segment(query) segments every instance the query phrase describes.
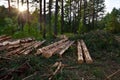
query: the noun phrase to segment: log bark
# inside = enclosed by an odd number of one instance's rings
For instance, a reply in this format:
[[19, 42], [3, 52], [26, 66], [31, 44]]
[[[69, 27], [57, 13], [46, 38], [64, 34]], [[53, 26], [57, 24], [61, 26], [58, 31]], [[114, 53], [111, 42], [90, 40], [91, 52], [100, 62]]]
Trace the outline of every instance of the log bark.
[[24, 53], [24, 52], [33, 48], [33, 46], [37, 43], [35, 42], [32, 43], [28, 46], [22, 50], [18, 53], [19, 55]]
[[83, 40], [81, 40], [81, 44], [82, 46], [85, 59], [86, 63], [90, 64], [90, 63], [94, 62], [93, 61], [90, 55], [86, 45], [85, 44]]
[[0, 38], [6, 37], [6, 35], [1, 35]]
[[32, 45], [34, 42], [29, 42], [31, 43], [26, 43], [24, 46], [17, 49], [13, 51], [7, 53], [6, 56], [8, 56], [8, 57], [13, 55], [18, 54], [23, 50], [28, 47]]
[[77, 45], [77, 49], [78, 53], [77, 51], [78, 59], [78, 63], [80, 63], [80, 64], [84, 62], [82, 50], [81, 44], [78, 40]]
[[59, 54], [62, 58], [63, 53], [74, 43], [74, 41], [70, 41], [69, 43], [65, 45], [65, 46], [59, 53]]
[[23, 54], [27, 54], [31, 53], [34, 49], [36, 49], [40, 46], [45, 42], [45, 40], [41, 42], [38, 42], [34, 45], [33, 46], [31, 49], [26, 50]]
[[0, 42], [3, 42], [7, 40], [11, 39], [11, 36], [6, 36], [8, 37], [4, 37], [0, 39]]
[[19, 41], [22, 43], [30, 42], [36, 40], [33, 38], [26, 38]]
[[56, 46], [57, 45], [58, 45], [68, 40], [69, 39], [65, 39], [61, 40], [52, 44], [48, 46], [46, 46], [42, 48], [38, 49], [36, 55], [40, 55], [41, 53], [50, 49]]
[[45, 58], [49, 58], [50, 57], [58, 51], [66, 46], [66, 44], [67, 44], [71, 41], [67, 41], [67, 42], [60, 44], [57, 46], [56, 46], [53, 48], [46, 51], [42, 52], [42, 56], [47, 57]]

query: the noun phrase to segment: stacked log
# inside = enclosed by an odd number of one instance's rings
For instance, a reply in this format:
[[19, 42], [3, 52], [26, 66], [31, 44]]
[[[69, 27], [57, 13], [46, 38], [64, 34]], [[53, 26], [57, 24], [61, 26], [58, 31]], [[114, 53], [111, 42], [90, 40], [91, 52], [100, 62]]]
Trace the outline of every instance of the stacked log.
[[16, 55], [23, 54], [28, 54], [34, 50], [35, 50], [45, 42], [45, 41], [40, 42], [42, 41], [35, 41], [35, 39], [33, 38], [27, 38], [15, 40], [10, 40], [12, 41], [8, 40], [12, 38], [9, 36], [3, 35], [1, 36], [0, 37], [0, 51], [5, 51], [6, 53], [7, 51], [6, 56], [10, 57], [9, 56], [15, 55], [18, 54]]
[[38, 50], [36, 54], [37, 55], [43, 54], [41, 55], [45, 57], [48, 58], [49, 58], [56, 53], [61, 52], [59, 55], [62, 55], [74, 42], [75, 41], [70, 41], [67, 39], [63, 39], [59, 41], [52, 44], [39, 49]]
[[3, 42], [7, 40], [11, 39], [11, 36], [6, 36], [1, 38], [0, 37], [0, 42]]
[[24, 52], [23, 54], [25, 54], [25, 55], [30, 53], [31, 52], [35, 49], [36, 49], [40, 46], [45, 42], [45, 40], [41, 42], [36, 42], [36, 44], [32, 45], [34, 46]]
[[30, 46], [35, 43], [33, 42], [29, 42], [31, 43], [26, 43], [25, 45], [20, 47], [21, 48], [17, 48], [16, 50], [11, 51], [6, 54], [6, 56], [11, 56], [17, 54], [19, 54], [21, 51]]
[[9, 56], [7, 57], [14, 55], [27, 54], [28, 54], [34, 50], [35, 50], [45, 42], [46, 41], [38, 41], [40, 42], [36, 41], [32, 41], [32, 42], [27, 43], [29, 42], [18, 45], [14, 45], [13, 47], [11, 46], [10, 48], [10, 45], [8, 50], [12, 49], [14, 46], [16, 49], [11, 51], [6, 54], [6, 56]]
[[46, 51], [42, 52], [42, 55], [47, 58], [51, 57], [51, 56], [61, 49], [65, 47], [65, 45], [69, 43], [69, 41], [66, 42], [58, 45], [53, 48]]
[[38, 55], [42, 54], [42, 52], [49, 50], [52, 48], [53, 48], [58, 45], [67, 41], [69, 39], [64, 39], [62, 40], [61, 40], [52, 44], [48, 46], [46, 46], [42, 48], [38, 49], [36, 55]]

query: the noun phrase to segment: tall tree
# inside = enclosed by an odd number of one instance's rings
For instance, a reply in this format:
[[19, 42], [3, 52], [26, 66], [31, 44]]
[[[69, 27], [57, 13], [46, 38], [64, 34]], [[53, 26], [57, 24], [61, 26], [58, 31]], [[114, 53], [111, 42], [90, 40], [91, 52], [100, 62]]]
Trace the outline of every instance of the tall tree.
[[19, 11], [19, 0], [17, 0], [17, 7]]
[[29, 0], [27, 0], [27, 20], [28, 18], [27, 22], [29, 23]]
[[39, 15], [39, 21], [40, 25], [39, 28], [41, 32], [42, 30], [42, 0], [39, 0], [39, 6], [40, 10]]
[[8, 0], [8, 10], [10, 13], [10, 0]]
[[55, 19], [54, 30], [54, 34], [56, 37], [57, 33], [57, 28], [58, 16], [58, 0], [56, 0], [55, 7]]
[[86, 14], [87, 4], [87, 0], [82, 1], [84, 2], [84, 6], [83, 10], [84, 8], [83, 13], [83, 24], [86, 25]]
[[65, 1], [61, 0], [61, 33], [63, 33], [64, 23], [64, 2]]
[[43, 29], [44, 27], [43, 32], [43, 38], [47, 37], [46, 36], [46, 0], [44, 0], [44, 25]]
[[52, 33], [52, 29], [51, 26], [52, 28], [51, 19], [51, 15], [52, 11], [51, 13], [52, 5], [53, 0], [49, 0], [49, 35], [53, 34]]

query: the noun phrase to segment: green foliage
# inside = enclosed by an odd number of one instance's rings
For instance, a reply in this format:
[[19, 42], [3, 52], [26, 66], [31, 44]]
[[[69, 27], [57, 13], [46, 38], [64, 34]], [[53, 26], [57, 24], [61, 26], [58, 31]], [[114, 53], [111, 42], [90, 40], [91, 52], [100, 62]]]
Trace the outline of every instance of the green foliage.
[[42, 39], [42, 36], [38, 30], [36, 26], [35, 28], [33, 25], [33, 27], [28, 24], [24, 24], [26, 25], [24, 26], [23, 31], [16, 32], [13, 36], [15, 38], [20, 38], [29, 37], [33, 37], [37, 39]]
[[6, 24], [1, 31], [2, 34], [13, 35], [17, 28], [17, 24], [15, 24], [11, 18], [5, 18], [5, 20]]
[[94, 68], [92, 72], [95, 76], [96, 77], [102, 79], [104, 79], [105, 75], [104, 76], [104, 71], [97, 67], [95, 68]]
[[120, 23], [119, 18], [120, 20], [120, 13], [119, 15], [120, 11], [115, 8], [114, 8], [110, 14], [107, 14], [105, 18], [106, 18], [106, 28], [105, 29], [111, 32], [115, 33], [119, 33], [120, 31]]
[[86, 26], [83, 25], [82, 20], [79, 25], [78, 33], [82, 33], [86, 32]]

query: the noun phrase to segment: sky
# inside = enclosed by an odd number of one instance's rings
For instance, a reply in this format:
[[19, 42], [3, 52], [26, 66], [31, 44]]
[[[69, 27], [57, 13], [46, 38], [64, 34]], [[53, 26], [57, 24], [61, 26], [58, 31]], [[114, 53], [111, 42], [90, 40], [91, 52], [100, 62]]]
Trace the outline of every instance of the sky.
[[[107, 12], [111, 12], [114, 7], [118, 8], [116, 9], [120, 8], [120, 0], [105, 0], [106, 9], [105, 7], [106, 14]], [[0, 5], [6, 5], [7, 7], [7, 2], [4, 0], [0, 0]], [[14, 2], [12, 5], [15, 4]]]

